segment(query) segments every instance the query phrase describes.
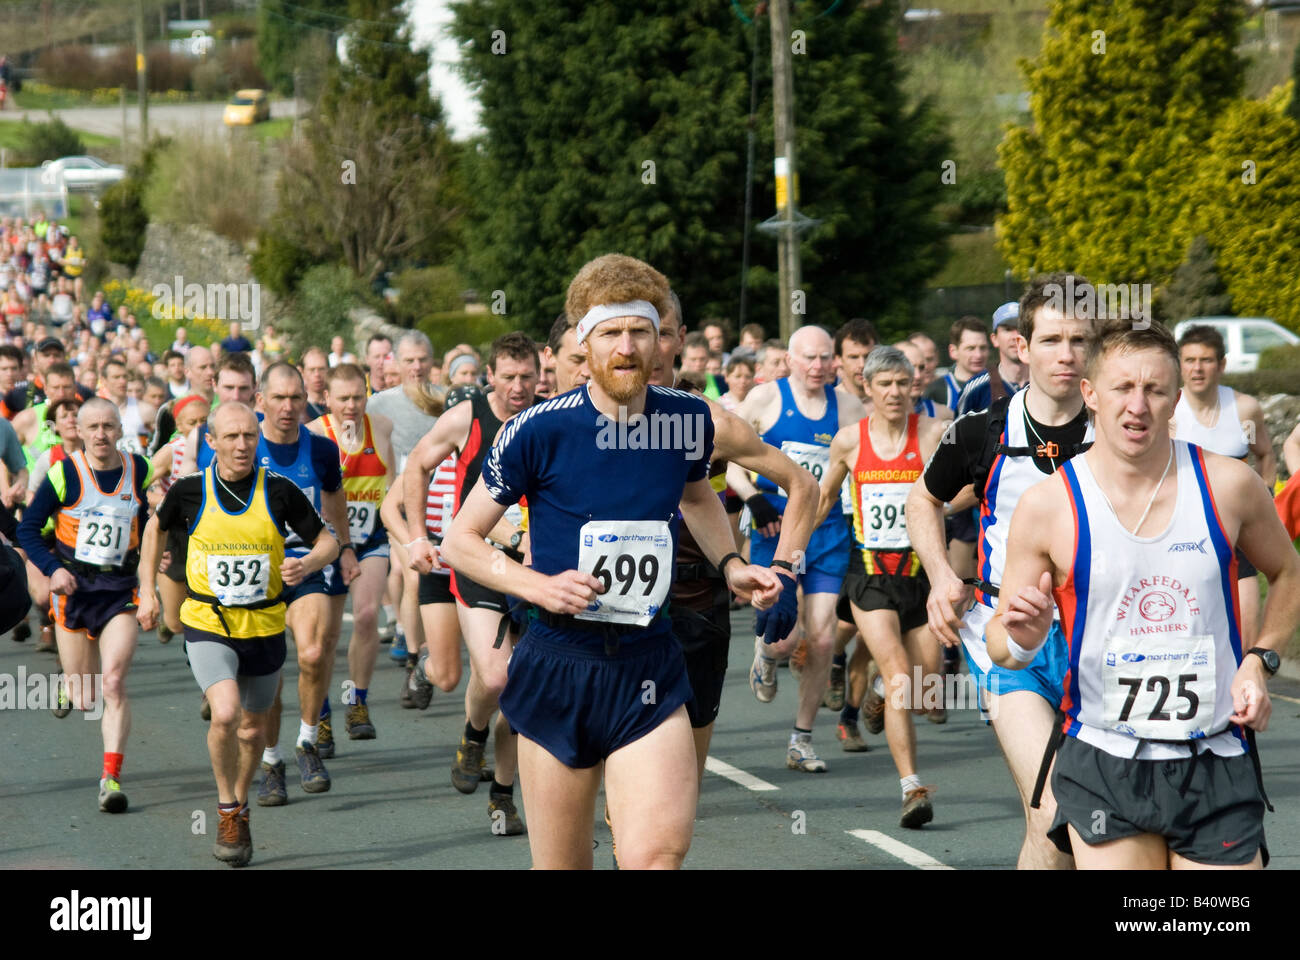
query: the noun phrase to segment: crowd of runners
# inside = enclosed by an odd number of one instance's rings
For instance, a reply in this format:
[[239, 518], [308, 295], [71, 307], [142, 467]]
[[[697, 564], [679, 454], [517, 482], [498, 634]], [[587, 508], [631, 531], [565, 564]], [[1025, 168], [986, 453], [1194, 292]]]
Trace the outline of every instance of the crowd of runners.
[[[53, 715], [103, 708], [99, 810], [128, 810], [131, 660], [144, 630], [176, 644], [194, 676], [221, 816], [213, 855], [237, 867], [253, 859], [249, 804], [273, 807], [329, 790], [336, 739], [383, 739], [369, 708], [375, 698], [418, 711], [459, 686], [468, 650], [464, 731], [444, 746], [452, 785], [466, 795], [487, 784], [483, 829], [501, 837], [527, 833], [535, 867], [591, 867], [595, 815], [611, 825], [619, 867], [678, 867], [688, 852], [710, 737], [721, 712], [734, 610], [748, 603], [757, 613], [749, 688], [760, 703], [777, 703], [780, 667], [788, 665], [786, 766], [816, 775], [881, 734], [898, 771], [899, 826], [916, 830], [936, 817], [934, 770], [922, 773], [914, 722], [946, 723], [945, 677], [968, 674], [1025, 811], [1020, 868], [1258, 866], [1265, 864], [1263, 775], [1252, 743], [1270, 719], [1267, 683], [1300, 619], [1297, 483], [1273, 501], [1277, 464], [1258, 401], [1221, 385], [1225, 345], [1211, 327], [1193, 327], [1177, 344], [1164, 328], [1062, 307], [1057, 291], [1084, 278], [1044, 275], [991, 316], [954, 323], [942, 373], [937, 343], [921, 332], [889, 345], [864, 318], [831, 331], [807, 324], [784, 343], [749, 325], [732, 350], [720, 321], [693, 331], [668, 279], [643, 261], [607, 254], [579, 270], [544, 345], [517, 331], [496, 339], [484, 355], [463, 344], [438, 357], [424, 333], [369, 336], [352, 356], [342, 336], [291, 361], [271, 328], [251, 342], [235, 324], [222, 343], [151, 345], [130, 313], [115, 314], [47, 254], [57, 225], [0, 222], [6, 330], [0, 337], [0, 530], [7, 542], [6, 607], [33, 607], [11, 634], [62, 669]], [[282, 668], [291, 648], [298, 664], [298, 729], [282, 742]], [[57, 318], [30, 287], [37, 262], [72, 305]], [[384, 647], [403, 669], [390, 687], [375, 669]], [[1300, 472], [1300, 426], [1286, 443], [1288, 473]], [[834, 717], [835, 736], [813, 741], [821, 710]]]

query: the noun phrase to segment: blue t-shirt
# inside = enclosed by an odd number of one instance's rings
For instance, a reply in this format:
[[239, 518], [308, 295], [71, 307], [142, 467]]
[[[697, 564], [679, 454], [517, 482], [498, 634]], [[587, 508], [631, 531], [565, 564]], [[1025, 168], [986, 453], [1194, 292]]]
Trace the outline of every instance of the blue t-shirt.
[[[654, 565], [660, 575], [671, 577], [675, 563], [678, 533], [678, 509], [686, 483], [707, 478], [714, 437], [712, 417], [704, 401], [686, 392], [658, 386], [648, 387], [643, 420], [633, 417], [620, 424], [601, 414], [592, 403], [586, 385], [525, 410], [504, 426], [482, 465], [482, 480], [495, 502], [507, 506], [527, 497], [533, 569], [547, 576], [581, 568], [580, 553], [591, 550], [592, 526], [604, 522], [663, 521], [670, 529], [669, 562]], [[669, 620], [655, 617], [642, 636], [649, 637], [670, 631]], [[620, 592], [620, 571], [611, 570], [610, 591]], [[624, 579], [634, 594], [646, 585], [634, 576]]]
[[[987, 410], [992, 405], [992, 390], [987, 371], [970, 380], [962, 392], [955, 409], [956, 416], [960, 416], [973, 411]], [[1013, 395], [1028, 385], [1009, 382], [1004, 379], [1003, 386], [1008, 396]]]

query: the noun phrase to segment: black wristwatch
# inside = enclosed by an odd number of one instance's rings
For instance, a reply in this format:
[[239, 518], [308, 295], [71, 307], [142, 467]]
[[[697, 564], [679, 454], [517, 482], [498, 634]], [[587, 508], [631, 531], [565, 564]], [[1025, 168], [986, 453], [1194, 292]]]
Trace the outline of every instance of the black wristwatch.
[[356, 553], [356, 549], [354, 543], [343, 544], [340, 548], [340, 553], [344, 550], [352, 549], [355, 555]]
[[1275, 676], [1280, 666], [1280, 656], [1273, 650], [1256, 646], [1245, 652], [1247, 655], [1254, 654], [1262, 661], [1265, 669], [1269, 676]]
[[517, 551], [525, 534], [523, 531], [517, 531], [509, 538], [509, 548]]

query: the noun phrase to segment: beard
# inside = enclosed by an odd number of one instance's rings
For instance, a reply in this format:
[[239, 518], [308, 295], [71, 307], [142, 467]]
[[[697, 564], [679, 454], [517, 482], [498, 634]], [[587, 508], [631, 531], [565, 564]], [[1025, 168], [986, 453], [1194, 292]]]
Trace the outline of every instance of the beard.
[[[643, 393], [647, 386], [654, 362], [654, 356], [635, 356], [631, 358], [616, 358], [612, 356], [603, 366], [589, 360], [590, 379], [616, 403], [625, 404]], [[634, 369], [615, 370], [615, 363], [625, 363], [629, 361], [636, 364]]]

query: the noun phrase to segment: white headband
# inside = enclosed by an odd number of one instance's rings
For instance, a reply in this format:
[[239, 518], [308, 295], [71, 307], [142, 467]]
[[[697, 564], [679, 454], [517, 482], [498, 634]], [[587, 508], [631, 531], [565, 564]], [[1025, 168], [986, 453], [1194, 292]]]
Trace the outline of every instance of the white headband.
[[633, 316], [651, 320], [657, 335], [660, 325], [660, 316], [653, 304], [644, 300], [635, 300], [630, 302], [620, 303], [599, 304], [591, 307], [576, 325], [577, 343], [581, 344], [596, 325], [608, 319]]

